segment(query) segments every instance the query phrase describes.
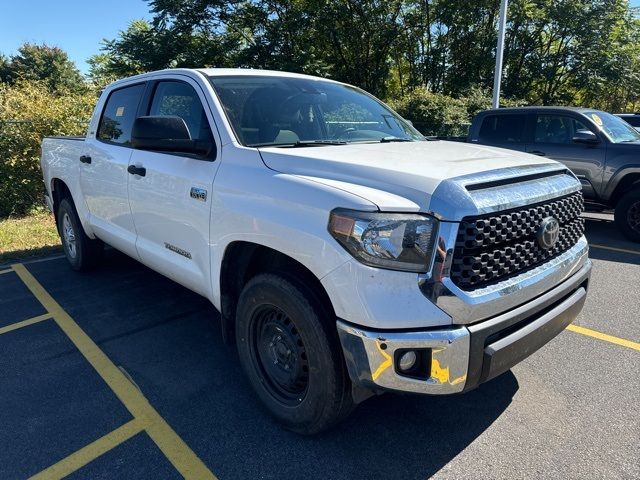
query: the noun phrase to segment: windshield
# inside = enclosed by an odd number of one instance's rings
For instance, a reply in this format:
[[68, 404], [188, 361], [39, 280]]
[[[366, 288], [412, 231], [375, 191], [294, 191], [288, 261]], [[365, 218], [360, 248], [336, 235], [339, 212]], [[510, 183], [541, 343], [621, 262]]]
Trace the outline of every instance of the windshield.
[[584, 114], [591, 119], [609, 138], [614, 143], [623, 143], [627, 142], [640, 141], [640, 133], [625, 121], [612, 114], [600, 111], [589, 111]]
[[246, 146], [287, 146], [314, 143], [321, 144], [361, 142], [404, 141], [424, 140], [423, 136], [406, 121], [371, 96], [353, 87], [320, 80], [271, 76], [241, 76], [209, 77], [239, 141]]

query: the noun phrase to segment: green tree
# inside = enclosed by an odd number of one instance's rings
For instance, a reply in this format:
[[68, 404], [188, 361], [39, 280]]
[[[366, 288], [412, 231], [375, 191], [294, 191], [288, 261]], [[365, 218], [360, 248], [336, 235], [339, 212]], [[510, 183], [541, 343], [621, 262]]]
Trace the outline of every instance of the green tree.
[[20, 80], [30, 80], [43, 81], [51, 91], [81, 91], [86, 89], [83, 77], [72, 61], [62, 49], [44, 44], [39, 45], [26, 43], [18, 49], [17, 54], [12, 56], [8, 59], [0, 60], [0, 73], [3, 81], [13, 83]]
[[[113, 78], [161, 68], [198, 66], [270, 68], [326, 76], [358, 85], [377, 95], [393, 98], [423, 86], [432, 92], [458, 97], [465, 96], [473, 88], [486, 92], [492, 88], [496, 38], [496, 23], [500, 0], [297, 0], [149, 0], [154, 17], [152, 22], [135, 22], [115, 39], [105, 41], [102, 53], [92, 58], [92, 77]], [[638, 11], [630, 8], [627, 0], [512, 0], [509, 5], [502, 96], [527, 100], [531, 103], [558, 104], [584, 103], [618, 109], [638, 101], [639, 58]]]

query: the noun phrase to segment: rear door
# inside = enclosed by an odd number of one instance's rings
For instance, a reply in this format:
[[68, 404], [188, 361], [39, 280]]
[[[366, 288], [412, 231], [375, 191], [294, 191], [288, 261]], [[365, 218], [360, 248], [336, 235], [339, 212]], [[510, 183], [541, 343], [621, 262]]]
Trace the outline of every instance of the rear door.
[[527, 115], [523, 113], [492, 113], [485, 115], [479, 128], [477, 140], [472, 139], [473, 142], [477, 142], [481, 144], [522, 151], [524, 151], [526, 147], [525, 128], [527, 120]]
[[101, 112], [97, 128], [90, 132], [86, 141], [86, 151], [78, 160], [80, 167], [80, 186], [90, 214], [89, 221], [94, 231], [102, 240], [133, 257], [137, 257], [135, 246], [136, 233], [129, 205], [127, 183], [129, 179], [127, 169], [132, 152], [130, 144], [131, 131], [145, 88], [144, 82], [115, 89], [108, 95]]
[[[211, 287], [209, 249], [209, 230], [213, 182], [219, 163], [215, 154], [203, 159], [192, 154], [168, 153], [139, 150], [134, 150], [129, 163], [133, 166], [145, 169], [144, 176], [131, 173], [129, 181], [129, 201], [137, 233], [137, 248], [141, 261], [158, 271], [199, 293], [209, 297]], [[185, 76], [177, 76], [151, 83], [142, 115], [175, 115], [184, 119], [192, 139], [213, 139], [213, 121], [203, 92], [196, 82]]]
[[[580, 180], [582, 184], [585, 197], [592, 198], [596, 196], [594, 186], [600, 185], [604, 168], [606, 145], [598, 131], [590, 127], [589, 122], [577, 115], [557, 113], [538, 113], [536, 117], [534, 131], [533, 142], [527, 145], [527, 152], [548, 157], [561, 162], [571, 169]], [[573, 139], [576, 133], [581, 130], [591, 131], [600, 139], [600, 143], [593, 145], [588, 145], [574, 142]]]

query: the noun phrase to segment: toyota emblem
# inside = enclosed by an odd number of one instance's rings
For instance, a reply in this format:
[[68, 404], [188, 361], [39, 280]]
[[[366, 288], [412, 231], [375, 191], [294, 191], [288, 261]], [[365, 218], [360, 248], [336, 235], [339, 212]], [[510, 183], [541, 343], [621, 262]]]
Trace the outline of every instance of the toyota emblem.
[[548, 250], [554, 247], [559, 237], [560, 227], [558, 220], [553, 217], [546, 217], [541, 223], [537, 233], [537, 240], [539, 244], [543, 249]]

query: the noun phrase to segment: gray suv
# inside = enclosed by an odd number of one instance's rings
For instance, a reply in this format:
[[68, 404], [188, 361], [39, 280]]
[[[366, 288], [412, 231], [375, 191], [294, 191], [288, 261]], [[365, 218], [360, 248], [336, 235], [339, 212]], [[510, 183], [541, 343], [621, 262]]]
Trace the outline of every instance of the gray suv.
[[592, 210], [615, 209], [615, 221], [622, 232], [631, 240], [640, 242], [640, 133], [620, 118], [609, 113], [586, 108], [554, 107], [521, 107], [482, 111], [473, 119], [468, 138], [469, 142], [518, 150], [558, 160], [571, 169], [581, 182], [585, 200]]

